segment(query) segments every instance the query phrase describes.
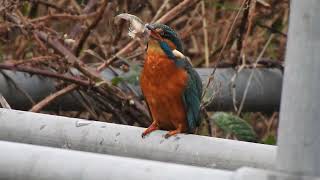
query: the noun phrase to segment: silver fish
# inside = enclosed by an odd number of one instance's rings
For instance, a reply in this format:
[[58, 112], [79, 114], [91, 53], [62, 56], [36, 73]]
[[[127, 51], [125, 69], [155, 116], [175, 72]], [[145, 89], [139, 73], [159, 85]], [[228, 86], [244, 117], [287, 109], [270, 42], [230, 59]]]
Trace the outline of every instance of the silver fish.
[[129, 21], [129, 29], [128, 34], [131, 38], [140, 37], [138, 38], [145, 37], [148, 33], [148, 31], [146, 27], [147, 23], [146, 25], [141, 19], [136, 16], [127, 13], [123, 13], [118, 15], [115, 17], [115, 20], [123, 19]]

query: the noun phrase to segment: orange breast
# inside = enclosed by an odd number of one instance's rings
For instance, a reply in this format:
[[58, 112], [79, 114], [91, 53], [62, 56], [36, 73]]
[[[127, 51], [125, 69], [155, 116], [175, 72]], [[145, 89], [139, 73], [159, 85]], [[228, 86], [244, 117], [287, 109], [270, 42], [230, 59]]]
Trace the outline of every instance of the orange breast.
[[185, 110], [182, 98], [182, 94], [186, 86], [187, 80], [187, 73], [183, 69], [177, 68], [173, 62], [168, 59], [166, 55], [150, 52], [148, 52], [144, 67], [140, 79], [141, 87], [151, 112], [154, 121], [158, 122], [161, 129], [170, 130], [176, 129], [178, 124], [183, 124], [183, 131], [186, 131], [186, 110]]

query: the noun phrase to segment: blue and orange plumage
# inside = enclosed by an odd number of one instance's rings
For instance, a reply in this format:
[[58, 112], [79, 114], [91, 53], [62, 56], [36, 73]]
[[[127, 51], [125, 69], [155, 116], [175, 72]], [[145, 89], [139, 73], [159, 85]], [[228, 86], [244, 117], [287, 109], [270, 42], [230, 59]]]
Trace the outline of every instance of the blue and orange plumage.
[[143, 137], [153, 131], [159, 129], [170, 130], [165, 136], [166, 138], [177, 133], [191, 132], [200, 124], [200, 105], [202, 90], [202, 86], [200, 77], [191, 65], [186, 57], [176, 55], [174, 50], [183, 53], [181, 41], [175, 31], [163, 24], [153, 24], [146, 27], [151, 31], [151, 33], [148, 45], [146, 58], [143, 70], [141, 74], [140, 81], [141, 88], [144, 95], [152, 117], [153, 123], [142, 134]]

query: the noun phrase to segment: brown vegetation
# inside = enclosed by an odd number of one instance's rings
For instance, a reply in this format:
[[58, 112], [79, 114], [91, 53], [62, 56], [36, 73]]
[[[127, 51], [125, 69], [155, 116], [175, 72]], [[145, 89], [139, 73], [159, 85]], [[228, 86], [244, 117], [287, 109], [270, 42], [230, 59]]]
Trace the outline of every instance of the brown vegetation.
[[[147, 111], [142, 101], [132, 92], [125, 92], [99, 75], [99, 71], [106, 68], [119, 69], [127, 72], [133, 64], [142, 65], [144, 49], [136, 41], [128, 39], [126, 22], [122, 21], [117, 24], [114, 21], [114, 17], [119, 14], [125, 12], [139, 16], [144, 22], [157, 22], [166, 23], [178, 31], [183, 41], [186, 55], [190, 57], [195, 67], [233, 67], [239, 69], [239, 67], [282, 67], [286, 42], [286, 34], [288, 22], [289, 4], [288, 0], [187, 0], [181, 1], [173, 0], [157, 1], [139, 0], [135, 1], [131, 0], [110, 1], [106, 0], [56, 0], [22, 0], [18, 1], [6, 0], [0, 0], [0, 69], [16, 70], [53, 78], [57, 80], [57, 92], [39, 102], [35, 102], [30, 111], [39, 112], [46, 106], [57, 98], [72, 91], [77, 91], [82, 97], [81, 102], [86, 112], [63, 113], [72, 116], [76, 116], [110, 122], [133, 125], [147, 126], [150, 122]], [[275, 138], [277, 122], [277, 113], [266, 115], [259, 113], [243, 113], [239, 115], [245, 118], [254, 128], [262, 142], [269, 142], [269, 138]], [[272, 38], [259, 62], [253, 65], [272, 33]], [[214, 129], [215, 136], [219, 136], [219, 130]], [[76, 69], [80, 73], [75, 75], [72, 69]], [[205, 130], [201, 133], [206, 134]]]

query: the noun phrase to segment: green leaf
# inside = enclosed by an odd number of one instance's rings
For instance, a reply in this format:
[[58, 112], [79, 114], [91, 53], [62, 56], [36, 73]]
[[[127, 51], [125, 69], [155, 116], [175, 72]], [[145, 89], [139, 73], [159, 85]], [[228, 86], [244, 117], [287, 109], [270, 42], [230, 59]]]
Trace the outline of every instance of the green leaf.
[[137, 86], [138, 84], [139, 86], [139, 79], [140, 73], [142, 68], [137, 64], [132, 64], [134, 63], [130, 64], [130, 70], [127, 72], [121, 74], [116, 77], [114, 77], [111, 81], [113, 85], [119, 85], [119, 83], [126, 83]]
[[127, 72], [119, 76], [126, 82], [133, 85], [138, 85], [139, 83], [139, 78], [141, 70], [141, 67], [137, 64], [130, 64], [130, 68], [129, 72]]
[[117, 85], [123, 81], [124, 79], [123, 78], [118, 76], [119, 77], [116, 77], [111, 80], [112, 84], [116, 86]]
[[238, 117], [227, 113], [221, 112], [216, 112], [212, 117], [216, 125], [227, 133], [230, 133], [237, 137], [237, 139], [244, 141], [254, 142], [258, 139], [257, 138], [256, 134], [250, 125], [244, 120]]
[[276, 137], [273, 135], [268, 135], [267, 137], [262, 140], [262, 143], [271, 145], [275, 145], [276, 143]]
[[86, 1], [84, 0], [76, 0], [76, 2], [80, 5], [84, 5]]
[[26, 2], [23, 2], [21, 11], [24, 16], [28, 16], [30, 12], [31, 8], [31, 7], [30, 3]]

